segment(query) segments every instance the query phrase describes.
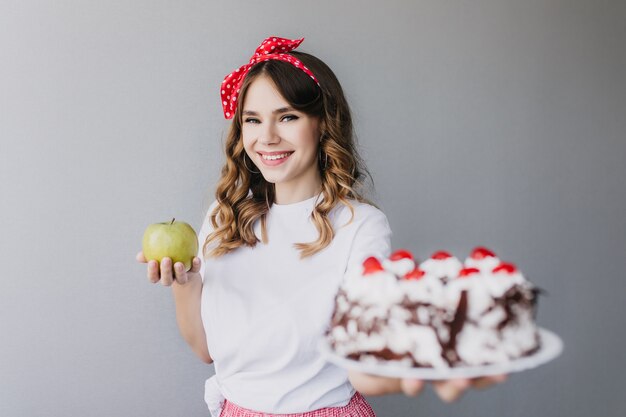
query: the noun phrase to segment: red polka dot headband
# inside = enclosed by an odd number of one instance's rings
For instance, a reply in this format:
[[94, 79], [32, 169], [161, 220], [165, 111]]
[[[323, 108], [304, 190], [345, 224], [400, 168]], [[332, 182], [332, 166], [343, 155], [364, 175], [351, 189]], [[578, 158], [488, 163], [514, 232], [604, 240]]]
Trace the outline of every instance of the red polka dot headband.
[[225, 77], [221, 87], [221, 96], [224, 114], [226, 119], [233, 118], [237, 105], [237, 100], [241, 85], [246, 75], [252, 66], [260, 62], [272, 59], [281, 60], [289, 63], [302, 70], [314, 80], [319, 85], [318, 81], [311, 71], [295, 57], [286, 53], [297, 48], [302, 42], [304, 38], [293, 40], [277, 37], [268, 37], [263, 42], [256, 50], [249, 63], [240, 67]]

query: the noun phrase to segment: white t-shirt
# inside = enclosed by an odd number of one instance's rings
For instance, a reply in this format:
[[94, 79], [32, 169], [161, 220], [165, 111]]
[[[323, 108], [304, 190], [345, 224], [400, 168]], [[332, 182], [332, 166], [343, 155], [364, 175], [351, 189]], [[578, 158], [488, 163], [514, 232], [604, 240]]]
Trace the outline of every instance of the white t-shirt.
[[[272, 206], [267, 216], [268, 244], [260, 242], [253, 248], [243, 246], [228, 254], [202, 262], [203, 287], [201, 309], [209, 352], [214, 361], [215, 375], [207, 380], [205, 386], [205, 399], [213, 417], [219, 416], [224, 398], [242, 407], [266, 413], [301, 413], [325, 407], [346, 406], [355, 391], [347, 377], [347, 371], [325, 361], [317, 351], [318, 343], [329, 323], [333, 311], [335, 294], [348, 268], [361, 268], [362, 261], [369, 256], [387, 257], [391, 250], [391, 232], [385, 213], [370, 205], [351, 200], [354, 210], [352, 223], [342, 227], [350, 220], [351, 210], [340, 203], [328, 214], [336, 234], [330, 245], [311, 257], [300, 259], [300, 252], [292, 244], [314, 242], [319, 235], [310, 215], [320, 195], [297, 203]], [[207, 235], [212, 231], [209, 218], [215, 202], [209, 208], [199, 235], [199, 256], [202, 260], [202, 246]], [[258, 220], [255, 226], [255, 234], [261, 239], [261, 228]]]

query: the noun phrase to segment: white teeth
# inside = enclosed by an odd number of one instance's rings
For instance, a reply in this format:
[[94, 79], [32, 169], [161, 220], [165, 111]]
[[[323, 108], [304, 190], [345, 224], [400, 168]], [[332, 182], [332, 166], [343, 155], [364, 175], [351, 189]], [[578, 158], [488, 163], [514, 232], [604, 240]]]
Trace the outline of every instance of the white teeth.
[[263, 159], [268, 160], [276, 160], [281, 159], [286, 157], [291, 154], [289, 153], [285, 153], [283, 154], [268, 156], [270, 155], [261, 155]]

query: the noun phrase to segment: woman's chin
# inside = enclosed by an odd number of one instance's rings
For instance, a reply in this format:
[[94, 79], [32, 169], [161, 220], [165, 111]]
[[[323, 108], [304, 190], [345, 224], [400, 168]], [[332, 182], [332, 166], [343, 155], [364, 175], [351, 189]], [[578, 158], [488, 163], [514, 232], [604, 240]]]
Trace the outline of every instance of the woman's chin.
[[278, 182], [280, 182], [280, 180], [279, 176], [275, 175], [275, 173], [265, 171], [261, 170], [261, 174], [266, 182], [270, 183], [275, 184]]

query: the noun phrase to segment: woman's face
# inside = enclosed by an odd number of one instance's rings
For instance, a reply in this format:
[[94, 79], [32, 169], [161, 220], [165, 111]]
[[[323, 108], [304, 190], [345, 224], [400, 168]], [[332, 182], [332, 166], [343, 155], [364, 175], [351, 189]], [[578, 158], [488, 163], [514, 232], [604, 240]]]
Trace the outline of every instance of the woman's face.
[[243, 103], [242, 122], [242, 132], [243, 144], [247, 155], [261, 172], [265, 180], [276, 185], [276, 194], [285, 196], [302, 194], [303, 189], [314, 193], [321, 183], [317, 162], [317, 157], [320, 134], [319, 129], [319, 119], [293, 109], [277, 90], [271, 79], [265, 76], [259, 76], [250, 84]]

